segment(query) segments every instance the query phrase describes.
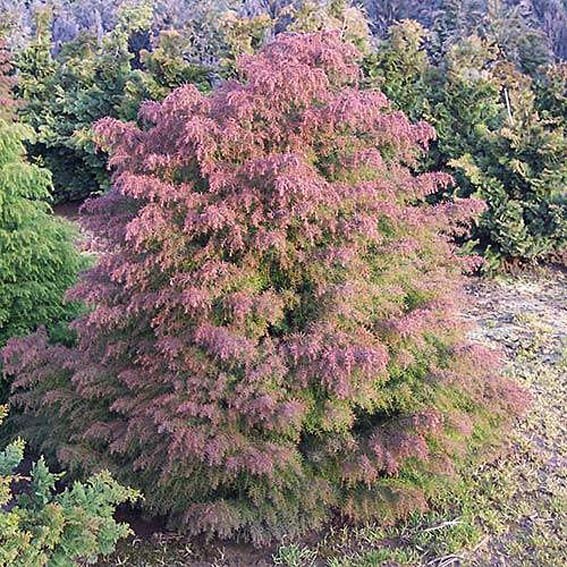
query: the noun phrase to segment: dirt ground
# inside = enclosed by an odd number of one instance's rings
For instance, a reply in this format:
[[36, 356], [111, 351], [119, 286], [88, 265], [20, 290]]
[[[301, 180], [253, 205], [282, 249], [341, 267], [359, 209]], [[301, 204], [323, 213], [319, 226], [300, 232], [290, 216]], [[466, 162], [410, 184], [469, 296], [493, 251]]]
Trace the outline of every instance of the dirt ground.
[[536, 274], [479, 283], [471, 286], [470, 293], [476, 300], [468, 312], [480, 326], [472, 338], [486, 343], [500, 345], [506, 356], [510, 375], [528, 388], [534, 398], [530, 412], [517, 426], [513, 440], [514, 450], [505, 460], [494, 464], [488, 472], [488, 477], [495, 475], [495, 496], [489, 502], [498, 516], [498, 531], [487, 533], [486, 545], [470, 558], [473, 565], [524, 566], [567, 566], [567, 425], [566, 414], [567, 392], [567, 274], [558, 270], [547, 269]]

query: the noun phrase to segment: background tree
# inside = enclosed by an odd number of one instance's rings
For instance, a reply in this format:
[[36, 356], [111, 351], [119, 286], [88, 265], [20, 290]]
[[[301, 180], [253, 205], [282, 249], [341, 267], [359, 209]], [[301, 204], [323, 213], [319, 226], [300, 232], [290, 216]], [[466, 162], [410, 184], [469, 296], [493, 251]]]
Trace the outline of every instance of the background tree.
[[567, 211], [564, 206], [567, 183], [565, 176], [565, 121], [560, 118], [564, 91], [560, 65], [541, 68], [536, 82], [500, 50], [497, 43], [474, 35], [456, 42], [436, 66], [426, 51], [427, 32], [415, 22], [403, 22], [392, 27], [389, 38], [379, 44], [375, 52], [365, 58], [365, 71], [368, 87], [382, 87], [396, 107], [408, 113], [414, 120], [426, 119], [435, 127], [437, 138], [426, 160], [421, 163], [424, 170], [439, 169], [451, 172], [457, 180], [455, 191], [458, 196], [477, 195], [489, 205], [466, 245], [484, 254], [487, 261], [484, 269], [497, 269], [507, 262], [544, 260], [561, 253], [565, 246], [565, 226]]
[[494, 71], [509, 103], [507, 120], [495, 131], [487, 130], [481, 138], [482, 150], [454, 161], [453, 165], [461, 168], [474, 186], [478, 188], [478, 195], [487, 201], [490, 212], [479, 225], [477, 233], [481, 245], [486, 249], [485, 256], [488, 260], [505, 258], [529, 260], [549, 257], [564, 250], [567, 246], [567, 140], [564, 128], [554, 120], [541, 117], [535, 106], [535, 97], [530, 79], [517, 71], [509, 64], [501, 64]]
[[[24, 142], [31, 134], [28, 129], [5, 116], [0, 119], [0, 345], [4, 345], [8, 338], [27, 333], [41, 325], [51, 325], [77, 314], [76, 306], [63, 302], [65, 291], [75, 282], [79, 269], [84, 265], [84, 261], [74, 247], [75, 233], [69, 224], [52, 216], [48, 202], [51, 189], [51, 178], [48, 171], [26, 161], [25, 156]], [[0, 84], [6, 82], [0, 78]]]
[[524, 18], [537, 23], [545, 34], [557, 58], [563, 60], [567, 58], [567, 6], [563, 0], [515, 0], [514, 3], [518, 5]]
[[425, 47], [428, 36], [427, 30], [419, 23], [413, 20], [406, 20], [398, 24], [392, 25], [388, 32], [388, 37], [380, 42], [375, 49], [365, 57], [363, 66], [366, 78], [367, 88], [378, 89], [385, 94], [396, 108], [402, 111], [415, 121], [430, 117], [435, 68], [431, 62]]
[[444, 54], [457, 42], [462, 38], [473, 34], [496, 42], [516, 63], [520, 63], [524, 69], [532, 71], [537, 65], [553, 56], [559, 59], [564, 59], [567, 52], [564, 39], [567, 32], [567, 8], [562, 0], [424, 0], [420, 2], [410, 2], [403, 0], [369, 0], [364, 2], [373, 30], [380, 38], [386, 36], [390, 26], [404, 19], [412, 19], [418, 21], [431, 31], [430, 50], [440, 56]]
[[54, 195], [57, 200], [73, 200], [104, 189], [108, 183], [105, 157], [96, 152], [91, 133], [93, 121], [104, 116], [120, 116], [128, 120], [131, 106], [125, 103], [127, 86], [134, 56], [129, 50], [129, 41], [134, 33], [149, 26], [151, 13], [124, 10], [115, 28], [103, 36], [100, 41], [93, 35], [83, 35], [73, 42], [66, 43], [56, 58], [51, 54], [50, 15], [44, 14], [38, 19], [36, 36], [33, 42], [20, 53], [16, 61], [19, 76], [18, 93], [25, 103], [20, 112], [21, 119], [38, 133], [30, 149], [32, 156], [40, 158], [54, 175]]
[[536, 104], [541, 113], [546, 116], [555, 119], [567, 127], [567, 63], [558, 63], [547, 66], [536, 78], [534, 85], [537, 99]]
[[[450, 160], [458, 158], [466, 153], [472, 154], [481, 153], [485, 141], [484, 136], [487, 131], [497, 129], [506, 121], [507, 113], [505, 98], [502, 86], [493, 72], [493, 68], [499, 59], [499, 51], [494, 43], [473, 35], [460, 41], [451, 48], [444, 59], [436, 83], [430, 83], [430, 98], [433, 109], [428, 117], [436, 129], [438, 138], [434, 153], [436, 167], [446, 168]], [[458, 177], [458, 185], [462, 187], [466, 180]]]

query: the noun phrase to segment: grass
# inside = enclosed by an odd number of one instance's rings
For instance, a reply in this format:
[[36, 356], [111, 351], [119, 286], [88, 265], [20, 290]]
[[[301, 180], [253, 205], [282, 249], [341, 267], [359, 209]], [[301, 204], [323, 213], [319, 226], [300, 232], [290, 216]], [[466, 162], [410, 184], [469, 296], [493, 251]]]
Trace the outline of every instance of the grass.
[[188, 543], [178, 536], [156, 536], [152, 541], [132, 540], [122, 547], [106, 565], [136, 567], [261, 567], [273, 565], [288, 567], [489, 567], [559, 567], [567, 564], [567, 436], [564, 406], [567, 396], [567, 276], [557, 272], [547, 272], [539, 275], [475, 283], [470, 290], [479, 299], [469, 316], [481, 325], [473, 334], [472, 339], [503, 348], [507, 361], [507, 372], [530, 390], [534, 400], [530, 412], [516, 427], [511, 440], [512, 450], [495, 461], [468, 472], [457, 486], [448, 487], [428, 513], [412, 515], [404, 524], [393, 527], [374, 525], [357, 528], [331, 528], [314, 543], [288, 542], [277, 549], [258, 552], [243, 546]]

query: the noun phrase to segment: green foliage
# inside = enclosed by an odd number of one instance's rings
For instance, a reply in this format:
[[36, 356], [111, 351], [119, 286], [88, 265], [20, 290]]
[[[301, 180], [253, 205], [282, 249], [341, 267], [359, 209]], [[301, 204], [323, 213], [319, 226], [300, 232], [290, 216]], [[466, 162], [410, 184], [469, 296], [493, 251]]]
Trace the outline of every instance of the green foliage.
[[[121, 115], [136, 115], [138, 110], [138, 102], [144, 96], [153, 100], [162, 100], [174, 88], [188, 83], [197, 85], [201, 91], [209, 90], [209, 72], [206, 67], [190, 62], [187, 40], [182, 34], [176, 31], [162, 31], [157, 44], [153, 50], [143, 50], [140, 55], [143, 69], [132, 74], [126, 87], [126, 93], [135, 106], [130, 112], [123, 105]], [[142, 90], [136, 96], [132, 91], [137, 87]]]
[[[24, 442], [19, 438], [7, 446], [0, 454], [0, 567], [69, 567], [77, 564], [78, 560], [94, 563], [99, 556], [111, 554], [117, 542], [131, 533], [126, 524], [116, 522], [113, 516], [117, 505], [138, 500], [140, 495], [135, 491], [121, 486], [106, 471], [90, 477], [85, 483], [76, 482], [62, 492], [57, 493], [56, 484], [64, 475], [51, 473], [42, 457], [32, 466], [29, 478], [15, 472], [21, 464], [24, 456]], [[6, 408], [0, 406], [0, 422], [6, 417]], [[20, 494], [15, 496], [14, 489]]]
[[431, 32], [429, 49], [437, 63], [457, 44], [465, 38], [474, 35], [494, 43], [507, 59], [526, 72], [534, 73], [540, 65], [550, 62], [552, 55], [549, 39], [544, 32], [526, 12], [525, 6], [505, 0], [440, 0], [436, 9], [429, 20]]
[[273, 557], [273, 562], [275, 566], [292, 567], [313, 567], [317, 558], [317, 554], [315, 550], [300, 546], [297, 544], [291, 544], [289, 545], [280, 547], [277, 553]]
[[223, 14], [215, 34], [221, 39], [222, 47], [218, 49], [219, 57], [219, 67], [225, 76], [234, 74], [236, 61], [240, 55], [255, 53], [280, 32], [307, 33], [335, 30], [339, 31], [343, 40], [354, 45], [364, 53], [371, 53], [371, 34], [368, 21], [360, 8], [345, 0], [331, 0], [323, 2], [315, 0], [306, 0], [301, 2], [282, 3], [279, 9], [274, 8], [267, 13], [263, 11], [253, 16], [243, 15], [233, 10], [227, 11]]
[[436, 56], [441, 57], [449, 51], [453, 45], [462, 39], [480, 30], [485, 22], [486, 16], [486, 4], [485, 0], [441, 0], [439, 8], [432, 22], [432, 50]]
[[543, 115], [552, 117], [560, 121], [563, 125], [567, 125], [567, 63], [562, 63], [552, 64], [544, 68], [541, 73], [537, 76], [534, 85], [537, 98], [536, 102]]
[[536, 73], [539, 67], [550, 62], [552, 58], [550, 47], [544, 32], [539, 28], [534, 26], [522, 13], [522, 5], [509, 7], [504, 0], [489, 0], [484, 35], [493, 39], [498, 46], [507, 61], [511, 62], [523, 72], [530, 74]]
[[48, 171], [25, 161], [23, 141], [30, 133], [27, 128], [17, 124], [0, 120], [0, 347], [11, 337], [24, 334], [42, 325], [52, 326], [58, 322], [76, 315], [78, 306], [63, 302], [64, 292], [75, 282], [78, 271], [84, 266], [85, 260], [74, 247], [75, 233], [71, 225], [53, 216], [47, 202], [51, 188], [51, 178]]
[[[556, 120], [542, 117], [537, 109], [531, 79], [518, 71], [509, 63], [500, 63], [492, 68], [491, 77], [505, 101], [499, 104], [506, 110], [500, 113], [497, 127], [493, 128], [481, 122], [476, 131], [476, 139], [462, 157], [449, 161], [450, 165], [462, 171], [470, 185], [462, 184], [468, 192], [473, 190], [487, 202], [489, 208], [479, 224], [476, 234], [478, 244], [484, 252], [489, 266], [497, 266], [503, 260], [529, 261], [547, 258], [561, 251], [567, 244], [567, 140], [565, 130]], [[496, 109], [496, 102], [493, 98], [492, 108]]]
[[58, 200], [75, 199], [105, 187], [107, 183], [103, 157], [97, 154], [88, 133], [93, 121], [102, 116], [116, 114], [122, 103], [122, 98], [130, 66], [131, 55], [128, 51], [128, 34], [120, 25], [99, 44], [94, 37], [83, 35], [75, 42], [66, 44], [58, 57], [54, 58], [51, 53], [51, 37], [47, 30], [49, 21], [39, 22], [35, 40], [17, 56], [16, 62], [19, 72], [18, 94], [26, 103], [21, 112], [21, 118], [37, 132], [37, 139], [31, 147], [31, 153], [41, 158], [53, 173], [55, 195]]
[[135, 119], [141, 101], [147, 99], [161, 100], [173, 87], [186, 82], [196, 83], [206, 88], [206, 73], [203, 68], [189, 63], [183, 58], [185, 46], [174, 33], [165, 32], [156, 49], [150, 53], [143, 49], [134, 52], [132, 45], [136, 39], [143, 45], [147, 43], [152, 13], [148, 4], [135, 7], [125, 6], [119, 14], [116, 26], [109, 32], [98, 38], [86, 33], [65, 44], [59, 54], [53, 56], [48, 17], [38, 18], [36, 39], [18, 54], [16, 61], [19, 73], [18, 94], [26, 102], [20, 112], [22, 120], [37, 132], [37, 137], [30, 149], [32, 154], [43, 161], [53, 174], [55, 199], [59, 201], [75, 200], [106, 189], [109, 183], [105, 155], [97, 150], [93, 141], [92, 126], [97, 119], [108, 116], [129, 120]]
[[292, 22], [288, 29], [293, 32], [314, 32], [326, 30], [340, 30], [342, 39], [354, 45], [363, 52], [369, 52], [371, 48], [370, 41], [371, 36], [368, 22], [363, 11], [358, 7], [347, 0], [331, 0], [322, 3], [315, 0], [308, 0], [298, 4], [298, 8], [291, 10]]
[[475, 153], [482, 148], [482, 137], [487, 131], [497, 129], [504, 119], [505, 108], [502, 102], [500, 86], [493, 76], [491, 69], [497, 57], [497, 49], [494, 45], [475, 36], [471, 36], [453, 47], [446, 56], [438, 83], [430, 86], [429, 98], [434, 99], [434, 108], [429, 118], [435, 127], [438, 135], [437, 154], [437, 165], [441, 167], [446, 166], [448, 160], [457, 158], [466, 153]]
[[488, 208], [475, 228], [466, 246], [484, 254], [487, 269], [496, 269], [509, 261], [535, 261], [559, 255], [567, 243], [567, 211], [565, 198], [567, 182], [566, 155], [567, 147], [565, 113], [565, 71], [562, 65], [550, 66], [535, 82], [510, 61], [498, 46], [496, 34], [489, 40], [474, 35], [456, 42], [436, 66], [425, 50], [426, 31], [417, 23], [406, 21], [392, 27], [389, 38], [378, 47], [377, 52], [366, 58], [365, 69], [368, 86], [381, 88], [399, 109], [411, 115], [414, 120], [425, 119], [435, 127], [438, 137], [430, 155], [422, 164], [423, 169], [443, 169], [453, 174], [457, 182], [455, 191], [458, 196], [476, 196], [485, 200]]
[[430, 90], [431, 74], [434, 69], [430, 62], [424, 47], [427, 36], [427, 31], [422, 25], [415, 21], [407, 20], [398, 25], [390, 27], [389, 37], [378, 45], [378, 49], [365, 58], [364, 68], [369, 88], [376, 88], [383, 92], [393, 103], [397, 108], [404, 111], [412, 120], [421, 119], [430, 114]]

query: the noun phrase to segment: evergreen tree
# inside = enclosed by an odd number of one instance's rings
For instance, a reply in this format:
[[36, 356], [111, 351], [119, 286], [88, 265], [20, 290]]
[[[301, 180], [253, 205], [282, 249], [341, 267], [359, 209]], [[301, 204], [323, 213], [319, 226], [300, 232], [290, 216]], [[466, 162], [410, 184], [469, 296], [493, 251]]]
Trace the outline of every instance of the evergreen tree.
[[[20, 118], [38, 134], [30, 147], [30, 153], [43, 161], [53, 174], [55, 200], [75, 200], [103, 190], [109, 185], [106, 169], [106, 157], [96, 150], [92, 137], [92, 125], [96, 120], [105, 116], [114, 116], [129, 119], [135, 117], [137, 106], [147, 96], [145, 92], [129, 92], [129, 81], [133, 73], [134, 55], [129, 49], [129, 42], [135, 33], [146, 30], [151, 19], [151, 11], [123, 9], [115, 27], [101, 38], [88, 34], [80, 35], [75, 41], [67, 42], [56, 56], [52, 53], [51, 16], [48, 12], [38, 14], [34, 41], [18, 54], [16, 61], [18, 69], [18, 95], [25, 102], [20, 111]], [[128, 97], [136, 94], [135, 105]]]
[[437, 65], [433, 65], [425, 46], [426, 31], [417, 24], [407, 21], [392, 27], [389, 38], [378, 46], [377, 51], [364, 59], [368, 86], [383, 88], [395, 106], [407, 113], [415, 120], [426, 119], [435, 127], [437, 138], [421, 167], [425, 169], [441, 169], [453, 174], [457, 182], [454, 191], [459, 196], [475, 195], [485, 200], [488, 207], [475, 227], [467, 246], [481, 252], [486, 260], [485, 269], [496, 269], [507, 262], [544, 260], [562, 254], [567, 244], [566, 169], [564, 103], [566, 99], [564, 65], [550, 66], [545, 74], [540, 73], [536, 83], [501, 51], [496, 42], [473, 35], [454, 44]]
[[556, 120], [567, 128], [567, 63], [564, 62], [550, 65], [543, 69], [536, 77], [534, 86], [536, 95], [536, 103], [537, 107], [543, 116], [550, 117]]
[[395, 107], [408, 115], [412, 120], [416, 121], [428, 118], [431, 113], [430, 108], [432, 100], [432, 82], [434, 78], [435, 69], [431, 62], [425, 47], [429, 34], [421, 24], [413, 20], [406, 20], [390, 27], [387, 38], [381, 41], [374, 50], [364, 58], [364, 70], [366, 78], [366, 87], [373, 89], [378, 89], [386, 95]]
[[476, 231], [476, 237], [486, 259], [496, 267], [501, 260], [529, 261], [563, 255], [567, 245], [567, 137], [565, 127], [558, 120], [541, 116], [537, 109], [531, 79], [522, 74], [509, 63], [501, 63], [492, 70], [505, 99], [506, 117], [497, 129], [487, 129], [479, 133], [476, 150], [448, 163], [462, 170], [480, 198], [488, 203], [488, 214], [484, 215]]
[[[66, 567], [84, 562], [93, 563], [98, 557], [110, 554], [119, 540], [130, 534], [130, 530], [126, 524], [118, 523], [113, 518], [117, 505], [127, 502], [134, 502], [140, 497], [137, 492], [121, 486], [106, 472], [98, 473], [83, 483], [77, 482], [58, 494], [55, 485], [64, 475], [51, 473], [42, 457], [33, 465], [29, 476], [16, 473], [24, 458], [24, 441], [17, 439], [0, 452], [0, 567]], [[0, 405], [0, 425], [6, 416], [6, 408]], [[19, 495], [12, 493], [17, 486]]]
[[51, 178], [48, 171], [26, 161], [24, 142], [31, 134], [27, 128], [7, 118], [3, 116], [0, 120], [0, 347], [11, 337], [27, 333], [41, 325], [51, 326], [77, 313], [76, 305], [64, 303], [63, 297], [67, 289], [74, 284], [79, 270], [84, 264], [84, 260], [74, 247], [76, 234], [69, 224], [52, 216], [48, 202], [51, 189]]
[[96, 128], [116, 170], [113, 190], [86, 207], [86, 221], [105, 246], [97, 266], [86, 273], [72, 294], [93, 309], [74, 323], [79, 342], [68, 349], [48, 344], [44, 333], [10, 342], [4, 353], [8, 372], [17, 377], [12, 402], [23, 409], [26, 429], [35, 440], [57, 450], [66, 464], [86, 468], [107, 463], [120, 480], [143, 488], [150, 510], [169, 514], [175, 527], [227, 537], [241, 535], [260, 543], [321, 526], [335, 512], [353, 521], [393, 521], [427, 505], [427, 501], [469, 457], [497, 441], [499, 431], [524, 404], [524, 395], [500, 373], [490, 352], [468, 343], [457, 309], [461, 295], [461, 270], [476, 260], [459, 256], [451, 235], [463, 233], [483, 204], [473, 198], [428, 205], [429, 196], [451, 183], [446, 173], [415, 174], [415, 167], [435, 132], [423, 121], [413, 125], [404, 114], [391, 108], [384, 94], [360, 89], [359, 52], [335, 33], [282, 35], [258, 54], [241, 58], [237, 77], [204, 96], [193, 86], [180, 87], [160, 103], [146, 103], [141, 110], [141, 127], [105, 118]]

